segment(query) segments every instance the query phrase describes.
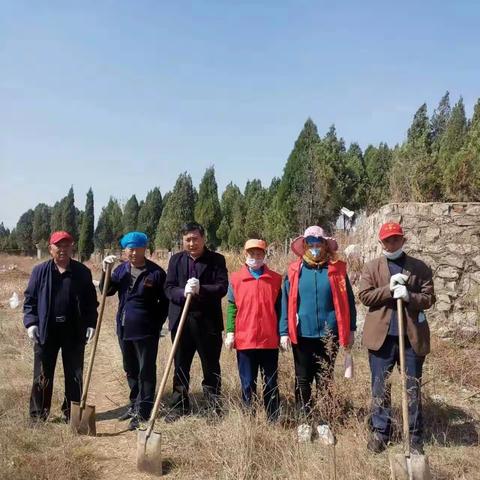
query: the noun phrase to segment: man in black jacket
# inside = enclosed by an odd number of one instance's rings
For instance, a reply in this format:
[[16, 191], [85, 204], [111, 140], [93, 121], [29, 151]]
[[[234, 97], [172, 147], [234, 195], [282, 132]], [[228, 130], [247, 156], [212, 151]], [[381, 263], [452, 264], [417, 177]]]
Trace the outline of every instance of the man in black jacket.
[[52, 259], [36, 266], [33, 270], [26, 290], [23, 310], [24, 314], [24, 325], [30, 338], [34, 343], [34, 377], [30, 400], [30, 417], [34, 420], [46, 420], [50, 412], [55, 368], [58, 353], [61, 348], [65, 382], [65, 394], [62, 409], [65, 421], [69, 421], [71, 401], [79, 402], [81, 396], [85, 343], [92, 339], [95, 332], [97, 317], [97, 300], [90, 270], [85, 266], [71, 258], [73, 251], [73, 238], [67, 231], [57, 231], [50, 236], [49, 249]]
[[193, 294], [187, 319], [174, 360], [175, 368], [173, 383], [173, 410], [166, 416], [166, 421], [174, 421], [180, 416], [190, 413], [190, 407], [188, 395], [190, 379], [190, 369], [195, 352], [198, 352], [202, 364], [203, 376], [202, 386], [208, 405], [219, 414], [219, 398], [221, 386], [220, 356], [222, 344], [223, 321], [221, 299], [226, 295], [228, 287], [228, 274], [224, 257], [206, 248], [203, 226], [193, 222], [185, 225], [182, 230], [184, 251], [172, 256], [169, 263], [165, 287], [165, 292], [170, 301], [168, 317], [173, 342], [175, 337], [187, 293]]

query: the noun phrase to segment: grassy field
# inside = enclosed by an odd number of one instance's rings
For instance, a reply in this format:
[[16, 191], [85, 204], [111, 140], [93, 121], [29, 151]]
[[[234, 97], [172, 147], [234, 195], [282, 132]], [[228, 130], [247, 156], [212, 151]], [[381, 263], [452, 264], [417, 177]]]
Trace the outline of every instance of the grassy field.
[[[162, 454], [167, 478], [196, 479], [324, 479], [369, 480], [389, 478], [388, 452], [374, 456], [366, 450], [368, 413], [370, 400], [367, 356], [358, 338], [354, 352], [355, 379], [343, 379], [343, 354], [338, 357], [332, 403], [318, 406], [318, 414], [329, 417], [338, 440], [336, 447], [324, 447], [317, 441], [300, 445], [296, 442], [296, 426], [293, 420], [293, 361], [291, 353], [281, 354], [279, 372], [283, 411], [281, 422], [275, 427], [267, 423], [260, 407], [256, 417], [250, 418], [242, 413], [239, 400], [239, 384], [235, 354], [224, 350], [221, 359], [225, 400], [227, 412], [223, 419], [214, 423], [205, 415], [201, 387], [201, 370], [197, 357], [192, 368], [192, 392], [194, 414], [173, 424], [165, 424], [160, 416], [157, 427], [162, 434]], [[125, 409], [127, 389], [121, 365], [121, 358], [114, 331], [115, 299], [109, 298], [88, 401], [97, 408], [97, 437], [79, 437], [71, 434], [68, 427], [58, 422], [63, 389], [61, 366], [58, 366], [51, 421], [33, 428], [29, 426], [27, 411], [32, 372], [32, 348], [22, 324], [21, 307], [11, 310], [7, 300], [15, 290], [21, 297], [35, 260], [2, 256], [0, 263], [0, 478], [7, 480], [40, 479], [50, 480], [141, 479], [149, 477], [136, 471], [136, 434], [126, 431], [126, 424], [115, 419]], [[426, 432], [426, 451], [436, 480], [480, 479], [480, 376], [477, 371], [480, 360], [480, 341], [479, 337], [442, 340], [433, 335], [433, 351], [425, 363], [423, 395]], [[399, 378], [395, 373], [392, 378], [396, 429], [399, 433]], [[167, 336], [161, 339], [157, 371], [160, 377], [170, 346]], [[284, 273], [288, 258], [273, 258], [271, 264]], [[231, 271], [240, 265], [239, 257], [230, 256], [228, 262]], [[91, 265], [95, 278], [99, 277], [99, 265]], [[397, 453], [402, 448], [399, 442], [388, 450]]]

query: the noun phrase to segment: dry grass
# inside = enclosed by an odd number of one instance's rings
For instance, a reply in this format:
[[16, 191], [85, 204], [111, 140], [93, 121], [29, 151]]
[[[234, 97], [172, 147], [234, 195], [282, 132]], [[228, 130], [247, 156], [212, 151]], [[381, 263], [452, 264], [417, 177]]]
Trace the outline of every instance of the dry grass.
[[[339, 354], [333, 389], [334, 401], [318, 406], [317, 417], [329, 417], [338, 440], [336, 447], [322, 447], [317, 441], [304, 445], [297, 444], [293, 408], [293, 361], [290, 353], [280, 355], [279, 376], [283, 410], [281, 423], [273, 426], [267, 423], [260, 404], [256, 417], [245, 416], [240, 407], [238, 374], [234, 352], [223, 351], [221, 360], [226, 409], [225, 418], [214, 422], [204, 415], [204, 402], [201, 393], [201, 368], [197, 357], [192, 368], [192, 392], [194, 414], [173, 424], [166, 424], [160, 420], [157, 427], [162, 433], [162, 450], [167, 478], [196, 479], [334, 479], [357, 480], [389, 478], [388, 454], [372, 455], [366, 450], [368, 413], [370, 400], [369, 371], [366, 352], [358, 345], [354, 352], [356, 377], [352, 382], [342, 377], [343, 355]], [[150, 478], [135, 471], [135, 434], [122, 430], [125, 426], [113, 418], [126, 401], [127, 389], [121, 368], [121, 359], [114, 334], [113, 317], [116, 305], [113, 299], [109, 301], [93, 377], [91, 402], [97, 406], [97, 428], [100, 435], [96, 438], [74, 437], [65, 425], [52, 422], [31, 429], [27, 422], [28, 397], [31, 379], [32, 353], [21, 323], [21, 313], [5, 308], [12, 291], [23, 292], [32, 264], [19, 259], [16, 263], [25, 273], [0, 273], [0, 352], [2, 360], [0, 367], [0, 470], [2, 479], [137, 479]], [[476, 479], [480, 470], [479, 442], [480, 414], [479, 376], [475, 373], [480, 357], [480, 339], [450, 339], [447, 343], [434, 337], [434, 350], [426, 362], [423, 393], [427, 443], [426, 452], [436, 479], [447, 480]], [[396, 430], [399, 431], [399, 405], [398, 376], [395, 372], [392, 379]], [[158, 362], [160, 375], [170, 347], [170, 340], [161, 339]], [[268, 260], [273, 269], [285, 274], [288, 258], [274, 256]], [[59, 411], [62, 381], [60, 374], [55, 383], [53, 414]], [[231, 272], [239, 267], [243, 259], [238, 255], [228, 255], [228, 265]], [[397, 444], [389, 450], [400, 451], [401, 445]], [[96, 264], [94, 277], [100, 272]]]

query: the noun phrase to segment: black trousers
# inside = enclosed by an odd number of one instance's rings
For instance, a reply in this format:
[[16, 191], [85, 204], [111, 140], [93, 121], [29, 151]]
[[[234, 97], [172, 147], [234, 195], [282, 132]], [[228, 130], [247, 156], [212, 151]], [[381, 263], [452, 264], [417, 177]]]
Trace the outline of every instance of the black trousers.
[[[185, 324], [174, 360], [173, 396], [172, 401], [172, 407], [186, 414], [191, 410], [188, 396], [190, 379], [190, 370], [195, 352], [198, 352], [201, 362], [203, 374], [202, 388], [209, 407], [215, 408], [219, 407], [219, 397], [221, 389], [221, 380], [220, 357], [222, 345], [222, 337], [221, 332], [213, 332], [206, 329], [201, 318], [193, 318], [189, 317]], [[171, 332], [172, 343], [174, 341], [176, 334], [176, 329]]]
[[300, 416], [304, 418], [311, 414], [312, 404], [312, 386], [314, 380], [316, 384], [317, 396], [321, 396], [324, 400], [328, 401], [330, 394], [330, 386], [333, 376], [335, 360], [338, 352], [338, 340], [332, 336], [324, 338], [313, 338], [299, 337], [297, 344], [292, 345], [294, 359], [295, 373], [295, 394], [297, 409]]
[[129, 407], [135, 415], [145, 420], [149, 418], [155, 399], [156, 377], [156, 363], [158, 348], [159, 337], [154, 336], [138, 340], [123, 340], [119, 338], [119, 344], [122, 352], [123, 362], [123, 367], [126, 374], [127, 380], [130, 390], [129, 399], [130, 403]]
[[33, 382], [30, 400], [30, 418], [46, 420], [50, 412], [53, 389], [54, 374], [58, 354], [61, 349], [65, 382], [64, 399], [61, 409], [66, 418], [70, 418], [70, 401], [80, 402], [83, 383], [83, 370], [85, 343], [84, 338], [79, 339], [77, 335], [73, 334], [68, 325], [56, 325], [49, 330], [45, 345], [34, 344], [34, 367]]

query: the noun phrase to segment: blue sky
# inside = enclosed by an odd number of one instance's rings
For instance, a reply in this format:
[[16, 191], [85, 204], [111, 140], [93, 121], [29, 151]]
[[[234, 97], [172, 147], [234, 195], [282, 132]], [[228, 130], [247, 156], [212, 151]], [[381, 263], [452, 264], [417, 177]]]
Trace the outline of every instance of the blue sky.
[[66, 194], [73, 183], [78, 208], [84, 208], [86, 190], [93, 186], [97, 215], [111, 195], [125, 202], [134, 192], [139, 200], [155, 185], [164, 193], [172, 188], [179, 173], [188, 170], [197, 186], [207, 166], [214, 165], [220, 192], [231, 179], [243, 189], [247, 179], [256, 177], [268, 184], [273, 176], [280, 176], [295, 140], [308, 116], [312, 116], [322, 136], [333, 122], [347, 143], [357, 141], [363, 147], [385, 141], [392, 145], [403, 140], [415, 110], [426, 101], [431, 112], [447, 89], [455, 102], [462, 94], [469, 117], [480, 94], [480, 64], [478, 60], [480, 3], [476, 1], [439, 2], [339, 1], [210, 1], [175, 2], [141, 1], [0, 1], [0, 221], [12, 228], [22, 213], [40, 202], [51, 204]]

